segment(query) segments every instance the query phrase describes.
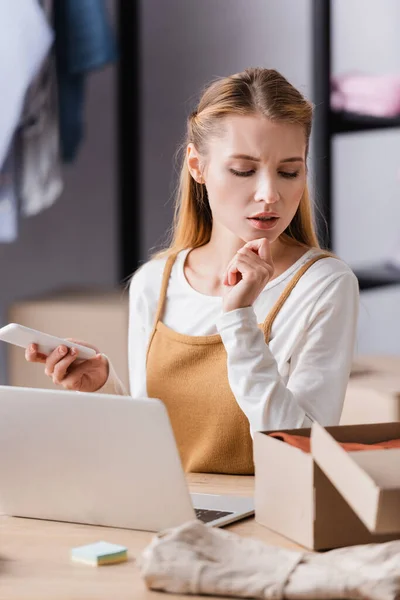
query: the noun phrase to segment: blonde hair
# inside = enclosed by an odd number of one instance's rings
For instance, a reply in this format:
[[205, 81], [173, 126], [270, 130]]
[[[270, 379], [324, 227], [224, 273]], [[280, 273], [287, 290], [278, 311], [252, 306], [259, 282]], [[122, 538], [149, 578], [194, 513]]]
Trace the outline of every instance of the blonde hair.
[[[207, 155], [207, 141], [220, 130], [222, 117], [233, 114], [238, 115], [261, 114], [272, 121], [298, 124], [303, 127], [306, 139], [306, 158], [308, 153], [312, 122], [313, 108], [312, 104], [276, 70], [261, 68], [249, 68], [240, 73], [216, 80], [206, 88], [195, 111], [188, 117], [186, 138], [181, 150], [185, 150], [188, 144], [192, 143], [200, 154]], [[153, 254], [152, 258], [165, 257], [184, 249], [202, 246], [210, 240], [212, 228], [212, 217], [205, 186], [195, 181], [188, 169], [185, 152], [184, 154], [176, 199], [173, 223], [170, 232], [170, 240], [167, 247]], [[288, 244], [320, 248], [314, 226], [308, 187], [306, 184], [298, 209], [289, 226], [280, 236], [280, 240]]]

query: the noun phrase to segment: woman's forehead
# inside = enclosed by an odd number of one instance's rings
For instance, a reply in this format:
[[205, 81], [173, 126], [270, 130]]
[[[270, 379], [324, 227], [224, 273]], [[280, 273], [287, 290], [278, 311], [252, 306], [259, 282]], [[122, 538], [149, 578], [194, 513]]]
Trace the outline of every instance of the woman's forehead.
[[229, 115], [224, 118], [224, 123], [217, 136], [210, 140], [210, 149], [221, 153], [227, 158], [233, 155], [248, 155], [262, 160], [271, 155], [290, 157], [299, 156], [304, 157], [306, 142], [304, 129], [302, 125], [278, 122], [273, 122], [265, 117], [257, 115]]

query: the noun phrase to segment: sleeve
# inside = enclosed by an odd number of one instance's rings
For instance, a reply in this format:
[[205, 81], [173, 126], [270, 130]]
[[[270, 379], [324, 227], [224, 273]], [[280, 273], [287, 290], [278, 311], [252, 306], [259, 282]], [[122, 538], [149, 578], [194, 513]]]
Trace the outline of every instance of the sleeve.
[[130, 393], [125, 389], [116, 372], [111, 362], [109, 360], [109, 375], [106, 382], [99, 392], [104, 393], [120, 395], [129, 395], [135, 398], [142, 397], [147, 397], [146, 378], [146, 355], [148, 340], [150, 333], [148, 326], [148, 310], [143, 299], [142, 288], [142, 274], [140, 268], [133, 276], [129, 285], [129, 315], [128, 338], [128, 353], [129, 373]]
[[131, 280], [129, 291], [129, 318], [128, 341], [129, 378], [130, 386], [130, 393], [133, 398], [143, 398], [148, 396], [147, 392], [146, 373], [146, 362], [147, 348], [152, 326], [153, 316], [147, 302], [146, 303], [139, 284], [140, 283], [135, 281], [136, 275]]
[[286, 385], [279, 373], [277, 363], [258, 326], [253, 306], [224, 313], [219, 319], [217, 325], [227, 353], [228, 378], [233, 393], [239, 405], [249, 420], [251, 432], [307, 426], [314, 420], [324, 425], [339, 424], [354, 351], [358, 314], [359, 291], [356, 277], [351, 272], [342, 274], [328, 284], [315, 301], [295, 350], [290, 358], [290, 374]]
[[104, 354], [102, 355], [107, 358], [109, 366], [109, 372], [108, 377], [105, 383], [96, 393], [108, 394], [117, 395], [129, 395], [122, 382], [119, 378], [109, 358]]

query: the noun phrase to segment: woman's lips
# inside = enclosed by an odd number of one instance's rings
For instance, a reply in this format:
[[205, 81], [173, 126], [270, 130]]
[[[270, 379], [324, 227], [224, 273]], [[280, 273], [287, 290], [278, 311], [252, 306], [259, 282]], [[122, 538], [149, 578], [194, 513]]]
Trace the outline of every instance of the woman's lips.
[[279, 217], [274, 217], [268, 220], [248, 219], [252, 226], [257, 229], [265, 230], [269, 230], [275, 227], [279, 219]]

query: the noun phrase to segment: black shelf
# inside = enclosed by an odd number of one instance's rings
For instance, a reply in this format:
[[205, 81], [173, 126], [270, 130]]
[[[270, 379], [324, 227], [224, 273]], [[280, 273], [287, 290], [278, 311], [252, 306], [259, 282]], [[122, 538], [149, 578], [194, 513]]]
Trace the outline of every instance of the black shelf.
[[396, 268], [388, 264], [376, 264], [368, 267], [356, 268], [354, 270], [359, 282], [360, 290], [367, 290], [371, 289], [391, 286], [400, 284], [400, 268]]
[[[333, 4], [332, 0], [313, 0], [312, 8], [313, 26], [313, 43], [312, 54], [313, 76], [313, 102], [316, 108], [314, 115], [314, 137], [315, 173], [316, 203], [317, 227], [319, 240], [322, 247], [335, 251], [333, 247], [334, 232], [336, 226], [333, 202], [334, 195], [333, 164], [333, 139], [336, 134], [343, 134], [395, 128], [400, 127], [400, 116], [393, 118], [376, 117], [343, 111], [333, 111], [330, 104], [331, 96], [331, 50], [332, 26], [331, 12]], [[353, 269], [359, 281], [360, 289], [365, 290], [387, 286], [400, 285], [400, 270], [384, 264]]]
[[400, 117], [376, 117], [362, 114], [340, 111], [330, 111], [331, 129], [331, 133], [334, 134], [350, 133], [393, 128], [400, 127]]
[[118, 174], [117, 178], [119, 211], [118, 219], [119, 259], [119, 276], [120, 284], [124, 285], [129, 277], [139, 265], [140, 249], [140, 224], [141, 212], [139, 199], [141, 194], [140, 132], [141, 115], [140, 96], [138, 92], [140, 85], [140, 11], [139, 2], [124, 0], [118, 0], [117, 6], [117, 15], [119, 55], [117, 74], [117, 164]]

